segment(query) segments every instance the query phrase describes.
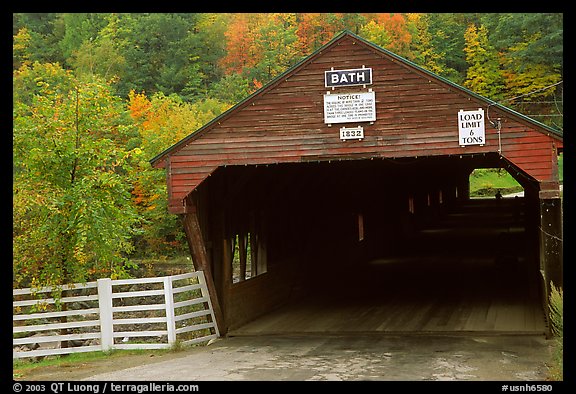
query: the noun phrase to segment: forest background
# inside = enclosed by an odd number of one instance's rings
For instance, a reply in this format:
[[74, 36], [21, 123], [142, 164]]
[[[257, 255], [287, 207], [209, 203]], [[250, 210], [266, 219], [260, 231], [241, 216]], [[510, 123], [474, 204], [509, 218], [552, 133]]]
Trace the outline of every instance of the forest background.
[[26, 287], [81, 282], [107, 276], [126, 277], [139, 258], [165, 259], [187, 254], [187, 244], [177, 216], [168, 214], [164, 171], [150, 168], [150, 159], [251, 94], [346, 29], [437, 74], [552, 127], [563, 131], [563, 14], [530, 14], [306, 13], [14, 13], [13, 18], [13, 287]]

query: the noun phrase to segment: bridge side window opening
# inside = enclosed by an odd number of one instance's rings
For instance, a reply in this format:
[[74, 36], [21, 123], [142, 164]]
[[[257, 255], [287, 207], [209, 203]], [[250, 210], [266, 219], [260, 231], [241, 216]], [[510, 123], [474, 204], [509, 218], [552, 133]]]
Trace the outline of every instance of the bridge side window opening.
[[232, 275], [233, 283], [241, 282], [263, 274], [267, 272], [267, 262], [264, 248], [261, 241], [255, 233], [249, 232], [236, 234], [233, 239], [233, 248]]
[[470, 197], [475, 198], [494, 198], [498, 193], [501, 195], [508, 195], [520, 193], [524, 191], [523, 187], [515, 179], [505, 168], [478, 168], [473, 170], [469, 177], [469, 183]]

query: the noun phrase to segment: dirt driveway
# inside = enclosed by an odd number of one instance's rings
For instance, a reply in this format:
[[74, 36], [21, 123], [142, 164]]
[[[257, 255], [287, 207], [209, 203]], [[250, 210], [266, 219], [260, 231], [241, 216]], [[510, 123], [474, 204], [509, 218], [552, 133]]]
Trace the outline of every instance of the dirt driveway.
[[471, 335], [445, 336], [414, 335], [410, 336], [370, 335], [366, 336], [321, 336], [287, 337], [283, 336], [235, 337], [220, 339], [207, 346], [201, 346], [153, 357], [144, 355], [138, 356], [115, 357], [76, 369], [53, 368], [49, 373], [39, 371], [25, 378], [33, 380], [150, 381], [372, 381], [543, 381], [547, 379], [547, 364], [550, 359], [550, 342], [539, 336], [475, 336]]

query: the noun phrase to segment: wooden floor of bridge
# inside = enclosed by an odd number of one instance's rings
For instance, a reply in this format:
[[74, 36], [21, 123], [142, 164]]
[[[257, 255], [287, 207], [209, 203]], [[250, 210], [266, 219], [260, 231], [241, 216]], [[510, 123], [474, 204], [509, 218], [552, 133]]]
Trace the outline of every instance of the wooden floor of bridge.
[[[423, 263], [404, 263], [379, 269], [363, 278], [342, 278], [338, 287], [325, 286], [321, 291], [301, 297], [243, 326], [229, 332], [230, 336], [250, 335], [315, 334], [422, 333], [541, 334], [546, 333], [546, 323], [540, 296], [534, 281], [517, 274], [502, 275], [490, 260], [467, 263], [443, 261], [432, 266], [430, 261]], [[356, 279], [355, 285], [350, 284]]]
[[505, 199], [501, 201], [480, 200], [467, 203], [428, 226], [421, 228], [411, 244], [403, 249], [402, 255], [374, 260], [366, 264], [326, 265], [311, 279], [305, 296], [293, 297], [293, 301], [243, 326], [230, 331], [229, 335], [384, 333], [489, 333], [544, 334], [547, 330], [542, 301], [541, 280], [531, 243], [526, 236], [523, 214], [519, 209], [523, 200]]

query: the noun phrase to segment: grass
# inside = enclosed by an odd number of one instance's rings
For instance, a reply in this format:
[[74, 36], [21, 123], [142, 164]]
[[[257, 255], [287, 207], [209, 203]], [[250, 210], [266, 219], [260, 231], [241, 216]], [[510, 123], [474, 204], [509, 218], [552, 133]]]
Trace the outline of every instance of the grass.
[[[500, 193], [504, 194], [520, 192], [524, 190], [520, 184], [504, 169], [492, 168], [479, 168], [474, 170], [470, 176], [470, 196], [475, 197], [483, 197], [488, 196], [493, 197], [499, 189]], [[558, 158], [558, 178], [561, 184], [564, 182], [564, 152]]]
[[135, 277], [150, 277], [172, 275], [183, 270], [190, 272], [194, 270], [194, 267], [191, 258], [188, 256], [178, 256], [169, 258], [168, 257], [160, 258], [134, 259], [130, 261], [138, 266], [130, 272]]
[[53, 367], [68, 367], [101, 361], [117, 359], [128, 356], [150, 356], [150, 357], [162, 355], [172, 351], [177, 351], [178, 349], [169, 349], [165, 350], [113, 350], [109, 352], [101, 352], [103, 351], [80, 353], [74, 353], [67, 355], [48, 356], [38, 359], [31, 358], [19, 359], [13, 359], [13, 379], [25, 379], [28, 375], [36, 370], [45, 369]]
[[498, 190], [503, 194], [517, 193], [523, 191], [522, 187], [508, 172], [503, 169], [488, 169], [475, 169], [470, 176], [470, 196], [475, 197], [488, 196], [493, 197]]
[[[475, 169], [470, 176], [470, 195], [473, 197], [483, 197], [488, 196], [493, 197], [498, 190], [503, 194], [509, 194], [523, 191], [523, 187], [504, 169], [490, 168], [486, 169]], [[558, 156], [558, 174], [560, 182], [563, 183], [563, 153]]]
[[549, 370], [550, 380], [561, 381], [563, 380], [563, 289], [555, 287], [551, 282], [551, 292], [549, 301], [550, 315], [550, 320], [552, 324], [552, 329], [554, 337], [554, 342], [552, 348], [552, 361]]
[[[558, 160], [559, 179], [560, 183], [563, 184], [563, 153], [559, 155]], [[561, 192], [561, 197], [563, 194], [563, 192]]]

